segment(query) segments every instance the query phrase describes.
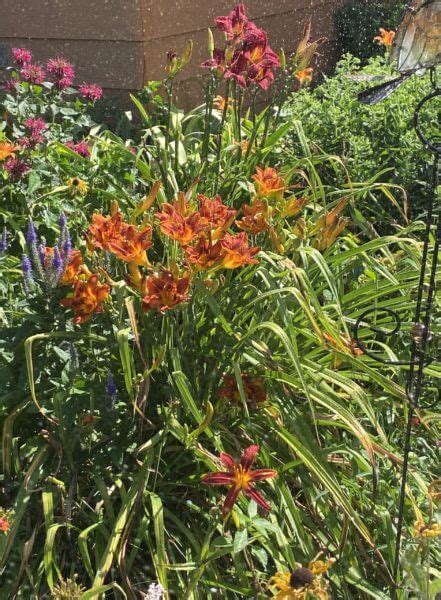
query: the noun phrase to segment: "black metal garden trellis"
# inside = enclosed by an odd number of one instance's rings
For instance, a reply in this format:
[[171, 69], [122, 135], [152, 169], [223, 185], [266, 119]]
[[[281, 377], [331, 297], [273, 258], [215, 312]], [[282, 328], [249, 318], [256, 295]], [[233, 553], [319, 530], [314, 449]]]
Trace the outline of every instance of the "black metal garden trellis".
[[[436, 277], [441, 237], [441, 221], [439, 213], [438, 183], [441, 152], [441, 139], [437, 137], [427, 137], [423, 132], [421, 121], [421, 113], [426, 104], [441, 96], [441, 89], [437, 84], [436, 64], [430, 68], [430, 78], [433, 90], [417, 104], [414, 115], [414, 128], [424, 147], [433, 153], [433, 187], [427, 207], [425, 232], [414, 319], [414, 324], [411, 330], [410, 356], [408, 360], [388, 360], [371, 351], [359, 337], [359, 329], [367, 326], [366, 319], [375, 313], [376, 309], [368, 309], [356, 320], [354, 338], [366, 354], [377, 361], [390, 365], [408, 367], [406, 390], [408, 402], [408, 413], [405, 434], [401, 485], [397, 523], [393, 576], [396, 586], [398, 576], [405, 503], [413, 418], [415, 409], [433, 409], [439, 401], [439, 390], [434, 392], [434, 399], [428, 401], [426, 390], [425, 369], [433, 360], [428, 351], [428, 344], [432, 339], [430, 328], [436, 285]], [[401, 328], [401, 319], [397, 312], [391, 309], [381, 309], [395, 320], [395, 325], [392, 330], [386, 331], [370, 325], [372, 331], [389, 336], [397, 334]]]

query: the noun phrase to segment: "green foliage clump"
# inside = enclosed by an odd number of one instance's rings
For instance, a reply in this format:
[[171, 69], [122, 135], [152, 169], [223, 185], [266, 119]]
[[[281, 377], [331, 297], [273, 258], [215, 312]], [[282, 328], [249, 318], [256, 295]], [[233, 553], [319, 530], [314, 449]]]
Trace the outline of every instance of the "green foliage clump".
[[[306, 88], [293, 96], [288, 112], [293, 119], [300, 120], [308, 139], [327, 153], [341, 156], [353, 181], [363, 181], [377, 178], [404, 187], [410, 199], [410, 214], [416, 217], [424, 210], [424, 195], [421, 190], [421, 185], [427, 178], [426, 166], [431, 154], [425, 152], [413, 126], [414, 111], [419, 101], [430, 89], [429, 76], [414, 76], [386, 100], [373, 106], [365, 106], [357, 100], [357, 92], [379, 81], [370, 82], [369, 77], [388, 77], [394, 73], [384, 57], [372, 58], [365, 67], [361, 68], [359, 59], [347, 54], [338, 64], [335, 73], [314, 89]], [[435, 133], [438, 127], [439, 117], [436, 106], [431, 105], [424, 117], [428, 127]], [[294, 135], [291, 142], [296, 146], [298, 142]]]
[[391, 2], [367, 2], [356, 0], [343, 5], [336, 10], [334, 18], [338, 34], [338, 39], [343, 53], [350, 53], [364, 61], [380, 53], [382, 48], [372, 40], [377, 34], [380, 27], [389, 30], [398, 28], [405, 6], [404, 2], [395, 0]]

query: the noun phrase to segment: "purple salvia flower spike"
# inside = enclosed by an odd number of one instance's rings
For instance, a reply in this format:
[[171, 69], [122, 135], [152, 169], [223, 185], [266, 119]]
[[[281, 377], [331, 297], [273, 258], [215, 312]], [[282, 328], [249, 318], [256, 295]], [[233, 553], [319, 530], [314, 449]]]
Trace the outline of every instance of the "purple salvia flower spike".
[[7, 237], [7, 231], [6, 226], [4, 226], [2, 232], [1, 240], [0, 245], [0, 252], [4, 252], [6, 251], [8, 246]]
[[28, 227], [26, 235], [26, 241], [29, 247], [30, 248], [37, 243], [37, 232], [36, 232], [34, 224], [32, 220], [30, 220], [28, 224]]

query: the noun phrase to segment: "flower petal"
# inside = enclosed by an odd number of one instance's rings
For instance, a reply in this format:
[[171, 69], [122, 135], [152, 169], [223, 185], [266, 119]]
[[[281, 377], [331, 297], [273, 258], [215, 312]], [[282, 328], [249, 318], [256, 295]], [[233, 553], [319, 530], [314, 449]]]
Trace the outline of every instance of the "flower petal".
[[224, 452], [221, 452], [219, 458], [221, 462], [227, 469], [232, 470], [236, 467], [236, 464], [233, 458], [228, 454]]
[[222, 512], [224, 518], [230, 513], [239, 495], [241, 488], [237, 486], [233, 486], [229, 491], [225, 499], [223, 507]]
[[265, 512], [269, 512], [271, 510], [271, 506], [268, 503], [258, 491], [251, 487], [248, 487], [245, 491], [245, 493], [259, 505]]
[[232, 482], [232, 475], [228, 473], [224, 472], [214, 472], [206, 475], [202, 477], [202, 482], [206, 484], [213, 485], [230, 485]]
[[269, 479], [274, 477], [277, 475], [277, 471], [267, 468], [263, 468], [265, 469], [258, 469], [250, 472], [253, 481], [259, 481]]
[[242, 466], [244, 470], [248, 471], [251, 467], [254, 461], [254, 459], [259, 450], [259, 445], [252, 445], [243, 451], [240, 461], [240, 465]]

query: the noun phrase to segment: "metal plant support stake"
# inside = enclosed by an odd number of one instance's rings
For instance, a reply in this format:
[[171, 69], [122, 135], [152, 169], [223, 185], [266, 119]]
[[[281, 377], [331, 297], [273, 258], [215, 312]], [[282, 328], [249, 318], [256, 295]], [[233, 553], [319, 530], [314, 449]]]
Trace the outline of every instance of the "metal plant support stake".
[[[430, 78], [433, 90], [418, 103], [414, 113], [414, 128], [424, 147], [433, 153], [433, 188], [427, 208], [427, 221], [425, 230], [421, 269], [419, 279], [414, 317], [414, 324], [411, 330], [410, 360], [390, 360], [384, 359], [366, 347], [366, 343], [359, 339], [359, 328], [367, 325], [372, 331], [388, 336], [394, 335], [401, 330], [401, 320], [397, 312], [391, 309], [380, 309], [380, 312], [388, 314], [395, 320], [394, 330], [388, 331], [367, 324], [364, 319], [374, 314], [376, 309], [368, 309], [357, 320], [354, 327], [355, 331], [354, 338], [368, 356], [383, 364], [409, 367], [406, 385], [406, 392], [408, 403], [408, 415], [406, 424], [401, 485], [397, 524], [393, 576], [396, 587], [399, 568], [409, 458], [411, 447], [412, 419], [415, 409], [430, 409], [435, 407], [439, 400], [439, 389], [434, 400], [425, 402], [425, 377], [424, 370], [433, 360], [428, 353], [428, 344], [432, 339], [430, 325], [435, 293], [437, 268], [441, 237], [441, 221], [439, 213], [438, 185], [439, 181], [439, 166], [441, 155], [441, 139], [425, 137], [421, 127], [420, 114], [425, 105], [441, 95], [441, 90], [436, 81], [436, 67], [431, 67]], [[432, 252], [429, 246], [435, 224], [436, 229]]]

